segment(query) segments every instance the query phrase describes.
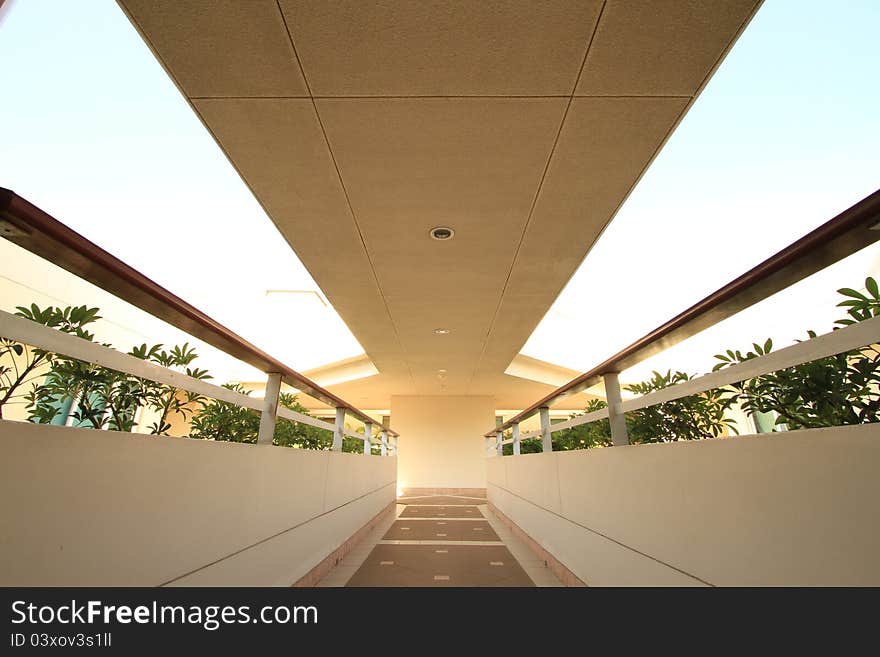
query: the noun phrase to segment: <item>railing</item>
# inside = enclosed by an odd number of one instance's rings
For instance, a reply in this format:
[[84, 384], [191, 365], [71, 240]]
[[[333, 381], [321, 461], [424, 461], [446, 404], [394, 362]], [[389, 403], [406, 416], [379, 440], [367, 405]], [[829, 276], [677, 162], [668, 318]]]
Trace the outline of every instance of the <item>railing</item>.
[[[261, 417], [257, 444], [271, 444], [277, 416], [333, 432], [333, 450], [341, 451], [344, 435], [364, 441], [364, 454], [370, 455], [373, 438], [372, 429], [376, 425], [382, 455], [396, 452], [398, 433], [378, 422], [365, 413], [264, 352], [219, 323], [11, 191], [0, 187], [0, 235], [12, 242], [170, 324], [267, 374], [265, 399], [255, 399], [243, 394], [217, 386], [4, 312], [0, 312], [0, 335], [39, 348], [143, 378], [171, 385], [184, 390], [260, 411]], [[281, 382], [336, 409], [336, 423], [332, 424], [279, 406]], [[344, 423], [347, 414], [365, 423], [364, 435], [346, 429]]]
[[[520, 454], [520, 441], [541, 436], [543, 451], [552, 451], [552, 433], [607, 418], [610, 422], [612, 442], [615, 446], [629, 444], [625, 420], [626, 413], [657, 404], [696, 394], [778, 370], [851, 350], [880, 341], [880, 317], [864, 321], [750, 360], [626, 402], [622, 401], [618, 376], [620, 372], [676, 344], [830, 265], [880, 240], [880, 189], [839, 215], [795, 242], [594, 368], [558, 388], [542, 399], [485, 434], [488, 452], [502, 454], [503, 445], [512, 443], [514, 455]], [[608, 408], [578, 416], [557, 424], [550, 424], [549, 406], [566, 397], [604, 381]], [[520, 434], [520, 423], [536, 414], [540, 416], [541, 430]], [[503, 439], [503, 431], [511, 429], [511, 438]]]

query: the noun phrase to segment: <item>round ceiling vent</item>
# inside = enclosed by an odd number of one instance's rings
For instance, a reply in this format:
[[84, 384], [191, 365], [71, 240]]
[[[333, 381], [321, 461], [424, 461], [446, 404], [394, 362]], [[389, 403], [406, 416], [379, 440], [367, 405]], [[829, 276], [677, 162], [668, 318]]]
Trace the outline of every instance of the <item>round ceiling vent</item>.
[[430, 234], [431, 237], [436, 240], [443, 241], [451, 239], [454, 235], [454, 229], [447, 227], [436, 227], [431, 229]]

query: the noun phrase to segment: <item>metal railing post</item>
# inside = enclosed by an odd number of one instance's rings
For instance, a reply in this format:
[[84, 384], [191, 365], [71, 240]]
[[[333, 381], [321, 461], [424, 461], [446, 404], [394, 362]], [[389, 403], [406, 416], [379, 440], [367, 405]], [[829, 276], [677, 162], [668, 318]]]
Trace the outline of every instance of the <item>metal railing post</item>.
[[342, 451], [344, 431], [344, 423], [346, 411], [345, 407], [337, 407], [336, 411], [335, 428], [332, 447], [332, 451]]
[[512, 424], [513, 452], [514, 455], [520, 455], [520, 427], [519, 423]]
[[387, 431], [382, 430], [381, 435], [381, 444], [380, 448], [381, 452], [381, 456], [386, 456], [388, 453], [388, 438]]
[[541, 427], [541, 431], [543, 452], [552, 452], [552, 435], [550, 426], [549, 407], [541, 407], [539, 410]]
[[276, 422], [280, 391], [281, 379], [281, 373], [269, 373], [267, 380], [257, 440], [257, 444], [272, 445], [273, 439]]
[[366, 421], [365, 426], [364, 453], [364, 455], [370, 456], [372, 444], [371, 440], [372, 434], [372, 423]]
[[630, 444], [624, 414], [621, 410], [622, 399], [618, 376], [617, 372], [611, 372], [603, 375], [611, 431], [612, 443], [615, 446], [621, 446]]
[[498, 456], [503, 456], [503, 447], [502, 443], [503, 439], [503, 432], [499, 430], [496, 434], [496, 448]]

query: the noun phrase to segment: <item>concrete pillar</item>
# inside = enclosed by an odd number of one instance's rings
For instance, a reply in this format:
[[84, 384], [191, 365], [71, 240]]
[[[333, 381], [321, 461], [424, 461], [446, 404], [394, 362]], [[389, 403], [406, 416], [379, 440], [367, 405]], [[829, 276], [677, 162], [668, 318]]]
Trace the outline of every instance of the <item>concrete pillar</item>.
[[512, 425], [513, 451], [513, 455], [520, 455], [520, 430], [519, 423], [515, 423], [517, 424]]
[[503, 431], [496, 431], [496, 448], [498, 456], [503, 456], [503, 447], [502, 443], [503, 439]]
[[336, 415], [335, 428], [332, 449], [335, 451], [342, 451], [344, 431], [344, 423], [346, 411], [344, 407], [336, 407]]
[[366, 421], [365, 426], [364, 453], [366, 455], [370, 457], [371, 453], [372, 423]]
[[386, 456], [388, 452], [388, 436], [387, 431], [382, 430], [381, 435], [381, 456]]
[[549, 407], [543, 407], [539, 409], [543, 452], [552, 452], [552, 436], [550, 426]]
[[621, 392], [617, 373], [608, 373], [603, 375], [606, 398], [608, 405], [612, 442], [613, 446], [621, 446], [629, 444], [628, 434], [625, 420], [625, 416], [621, 411], [621, 402], [622, 404]]
[[257, 444], [264, 444], [271, 445], [273, 441], [280, 391], [281, 377], [281, 373], [269, 373], [267, 380], [257, 440]]

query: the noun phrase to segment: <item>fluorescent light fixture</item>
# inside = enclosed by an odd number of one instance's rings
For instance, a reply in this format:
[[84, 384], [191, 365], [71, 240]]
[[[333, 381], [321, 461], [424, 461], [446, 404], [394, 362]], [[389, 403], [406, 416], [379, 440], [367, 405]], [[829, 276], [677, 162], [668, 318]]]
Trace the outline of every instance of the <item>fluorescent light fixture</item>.
[[297, 290], [275, 289], [266, 290], [266, 296], [275, 295], [314, 295], [323, 306], [327, 307], [327, 303], [321, 295], [316, 290]]

